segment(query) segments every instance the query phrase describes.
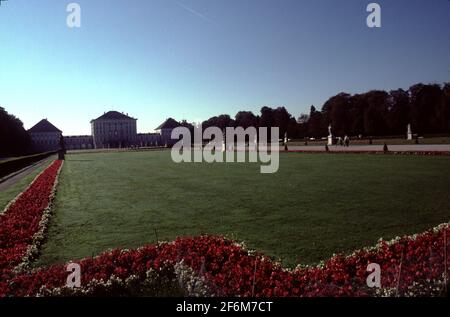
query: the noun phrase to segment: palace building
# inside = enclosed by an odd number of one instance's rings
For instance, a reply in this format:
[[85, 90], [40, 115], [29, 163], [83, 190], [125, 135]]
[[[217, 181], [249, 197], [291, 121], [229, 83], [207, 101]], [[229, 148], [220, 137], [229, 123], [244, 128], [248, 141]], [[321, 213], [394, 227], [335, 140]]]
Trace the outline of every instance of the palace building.
[[90, 135], [82, 135], [80, 136], [66, 136], [64, 137], [65, 145], [67, 150], [79, 150], [90, 149], [94, 149], [94, 145], [92, 136]]
[[[110, 111], [91, 121], [91, 135], [73, 136], [64, 136], [65, 145], [67, 150], [99, 149], [110, 148], [154, 147], [157, 146], [168, 146], [173, 145], [171, 138], [171, 133], [173, 129], [182, 125], [171, 117], [155, 129], [156, 133], [137, 133], [137, 119], [119, 111]], [[45, 118], [28, 131], [30, 133], [35, 151], [47, 151], [58, 150], [60, 139], [62, 132], [48, 121]]]
[[41, 152], [54, 151], [59, 149], [60, 145], [60, 139], [62, 135], [62, 131], [57, 128], [46, 119], [43, 119], [35, 125], [30, 129], [28, 130], [33, 146], [33, 150], [37, 152]]
[[130, 147], [136, 143], [137, 139], [137, 119], [116, 111], [110, 111], [91, 121], [91, 135], [92, 135], [95, 148], [115, 148]]
[[161, 142], [165, 145], [173, 145], [176, 140], [172, 140], [171, 138], [171, 134], [174, 129], [180, 126], [181, 126], [181, 124], [175, 120], [171, 118], [169, 118], [159, 126], [156, 129], [157, 133], [161, 136]]

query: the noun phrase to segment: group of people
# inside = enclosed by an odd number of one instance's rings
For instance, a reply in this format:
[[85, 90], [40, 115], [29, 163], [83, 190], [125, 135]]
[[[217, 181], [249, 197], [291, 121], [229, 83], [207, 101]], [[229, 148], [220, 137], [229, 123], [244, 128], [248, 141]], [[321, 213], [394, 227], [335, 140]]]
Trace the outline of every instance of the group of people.
[[344, 138], [340, 137], [337, 138], [337, 145], [349, 147], [350, 141], [349, 137], [346, 134]]

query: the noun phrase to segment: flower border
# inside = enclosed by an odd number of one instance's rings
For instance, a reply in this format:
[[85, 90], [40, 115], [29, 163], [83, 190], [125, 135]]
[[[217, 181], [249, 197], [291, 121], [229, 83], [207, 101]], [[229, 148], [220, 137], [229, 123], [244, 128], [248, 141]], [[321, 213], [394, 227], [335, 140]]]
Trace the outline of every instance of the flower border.
[[43, 211], [41, 219], [39, 223], [39, 227], [38, 231], [34, 234], [33, 238], [33, 242], [27, 248], [26, 252], [22, 258], [22, 262], [16, 266], [13, 270], [14, 274], [19, 274], [24, 272], [30, 269], [32, 263], [39, 255], [43, 244], [47, 240], [47, 235], [46, 235], [54, 207], [54, 200], [56, 196], [57, 188], [59, 181], [59, 177], [65, 161], [61, 161], [61, 163], [56, 173], [52, 189], [49, 198], [47, 207]]
[[63, 164], [62, 160], [55, 160], [40, 173], [36, 176], [32, 182], [7, 205], [0, 217], [0, 286], [16, 274], [22, 272], [27, 269], [32, 260], [39, 254], [39, 249], [45, 239], [45, 234], [50, 218], [59, 175]]
[[[2, 215], [6, 213], [14, 203], [16, 203], [24, 193], [28, 191], [40, 176], [45, 172], [48, 167], [47, 167], [35, 176], [33, 180], [31, 182], [23, 191], [16, 195], [16, 197], [11, 200], [5, 207], [1, 212], [0, 210], [0, 215]], [[50, 163], [49, 166], [51, 165]]]
[[[150, 286], [157, 288], [168, 284], [177, 285], [183, 296], [260, 297], [298, 297], [333, 296], [442, 296], [446, 283], [444, 279], [442, 257], [442, 235], [449, 230], [449, 223], [445, 223], [423, 233], [393, 239], [389, 241], [380, 240], [376, 246], [359, 250], [347, 256], [335, 255], [328, 260], [315, 266], [306, 266], [289, 269], [263, 255], [251, 250], [247, 250], [243, 244], [222, 237], [208, 236], [178, 238], [174, 241], [151, 245], [132, 250], [112, 250], [97, 256], [79, 261], [82, 272], [82, 288], [69, 288], [65, 285], [67, 274], [65, 265], [58, 265], [47, 268], [41, 268], [16, 276], [10, 280], [6, 289], [0, 292], [4, 296], [89, 296], [122, 295]], [[419, 253], [417, 258], [414, 253], [404, 265], [404, 276], [401, 284], [396, 280], [399, 257], [405, 250], [412, 251], [435, 247], [437, 257], [430, 259], [437, 262], [433, 264], [425, 279], [416, 271], [427, 266], [423, 261], [429, 259]], [[377, 260], [385, 270], [381, 288], [370, 288], [366, 285], [367, 265]]]

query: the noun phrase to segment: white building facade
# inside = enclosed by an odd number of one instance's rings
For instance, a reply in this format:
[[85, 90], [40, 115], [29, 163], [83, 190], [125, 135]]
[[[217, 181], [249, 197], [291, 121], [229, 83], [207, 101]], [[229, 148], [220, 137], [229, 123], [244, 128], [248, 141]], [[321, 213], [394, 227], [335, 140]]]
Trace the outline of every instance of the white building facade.
[[95, 149], [96, 148], [124, 148], [134, 146], [137, 140], [137, 119], [130, 117], [126, 114], [115, 111], [109, 111], [98, 118], [91, 121], [91, 130]]

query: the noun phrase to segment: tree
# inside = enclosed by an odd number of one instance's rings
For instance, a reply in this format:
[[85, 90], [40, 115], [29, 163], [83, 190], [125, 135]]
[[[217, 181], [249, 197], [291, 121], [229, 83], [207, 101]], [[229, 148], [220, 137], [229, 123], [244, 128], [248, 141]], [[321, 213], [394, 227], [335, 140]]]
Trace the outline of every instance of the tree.
[[298, 138], [303, 138], [307, 137], [308, 133], [308, 127], [309, 115], [305, 114], [301, 114], [297, 120], [297, 133], [295, 137]]
[[299, 124], [305, 124], [307, 123], [309, 119], [309, 115], [301, 113], [297, 120], [298, 125]]
[[241, 111], [236, 114], [235, 119], [235, 126], [238, 127], [242, 127], [245, 129], [249, 127], [257, 127], [258, 123], [258, 120], [256, 116], [250, 111]]
[[274, 118], [273, 109], [265, 106], [261, 110], [261, 115], [259, 121], [259, 126], [262, 127], [269, 127], [267, 128], [274, 126]]
[[350, 132], [350, 107], [351, 105], [350, 100], [351, 96], [345, 93], [341, 93], [329, 99], [324, 105], [322, 109], [322, 113], [324, 116], [327, 125], [331, 124], [333, 128], [334, 134], [343, 136]]
[[367, 107], [367, 102], [363, 94], [357, 94], [352, 96], [350, 100], [349, 121], [349, 131], [350, 129], [349, 135], [354, 136], [364, 135], [364, 112]]
[[439, 85], [426, 85], [420, 83], [409, 88], [411, 111], [411, 116], [412, 126], [414, 131], [421, 134], [426, 133], [432, 133], [439, 132], [439, 106], [441, 102], [442, 91]]
[[441, 100], [438, 114], [439, 120], [439, 125], [441, 132], [448, 133], [450, 132], [450, 83], [446, 83], [443, 88], [442, 91]]
[[[274, 127], [278, 127], [279, 129], [280, 136], [284, 136], [286, 132], [288, 132], [289, 125], [291, 121], [292, 117], [290, 113], [284, 108], [286, 107], [277, 107], [273, 112], [273, 118], [274, 120], [273, 125]], [[295, 123], [295, 118], [294, 121]]]
[[405, 134], [407, 130], [407, 126], [410, 122], [410, 114], [409, 112], [410, 108], [409, 93], [401, 89], [390, 91], [389, 95], [387, 119], [387, 123], [388, 129], [390, 134], [394, 135]]
[[223, 115], [213, 117], [207, 120], [202, 123], [203, 129], [205, 129], [209, 127], [217, 127], [221, 129], [223, 131], [225, 131], [227, 127], [234, 127], [234, 121], [229, 117], [231, 116], [227, 115], [223, 114]]
[[364, 112], [364, 134], [368, 136], [382, 135], [386, 135], [386, 120], [388, 105], [388, 99], [389, 95], [384, 91], [371, 91], [363, 95], [363, 97], [366, 101], [367, 107]]
[[311, 106], [308, 124], [308, 136], [312, 137], [319, 138], [326, 135], [327, 134], [326, 129], [326, 125], [325, 121], [321, 112], [316, 110], [315, 106]]
[[295, 119], [296, 118], [291, 117], [288, 123], [287, 127], [287, 131], [288, 137], [291, 139], [295, 139], [302, 138], [306, 135], [303, 133], [301, 133], [300, 128], [300, 126]]
[[20, 120], [13, 115], [9, 114], [4, 108], [0, 107], [0, 155], [5, 156], [16, 156], [30, 153], [31, 140], [28, 132], [24, 129], [23, 124]]

